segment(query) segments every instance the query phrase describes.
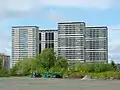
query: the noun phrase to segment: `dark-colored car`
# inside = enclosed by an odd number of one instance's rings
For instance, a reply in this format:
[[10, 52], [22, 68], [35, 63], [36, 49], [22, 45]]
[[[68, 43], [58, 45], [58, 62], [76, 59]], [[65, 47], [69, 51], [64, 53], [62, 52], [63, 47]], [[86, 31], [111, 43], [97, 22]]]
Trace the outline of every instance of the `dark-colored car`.
[[31, 76], [31, 78], [41, 78], [43, 76], [41, 74], [37, 73], [32, 73]]
[[53, 74], [53, 78], [61, 78], [63, 77], [59, 74]]
[[55, 74], [49, 73], [45, 73], [44, 76], [44, 78], [61, 78], [63, 77], [59, 74], [53, 73]]

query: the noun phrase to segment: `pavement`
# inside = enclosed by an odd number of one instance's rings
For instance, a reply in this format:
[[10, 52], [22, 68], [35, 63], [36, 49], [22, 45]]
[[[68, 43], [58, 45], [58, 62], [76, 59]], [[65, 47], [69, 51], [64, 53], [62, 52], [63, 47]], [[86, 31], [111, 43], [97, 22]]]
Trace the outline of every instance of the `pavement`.
[[120, 81], [114, 80], [87, 80], [71, 79], [42, 79], [26, 78], [0, 78], [0, 90], [120, 90]]

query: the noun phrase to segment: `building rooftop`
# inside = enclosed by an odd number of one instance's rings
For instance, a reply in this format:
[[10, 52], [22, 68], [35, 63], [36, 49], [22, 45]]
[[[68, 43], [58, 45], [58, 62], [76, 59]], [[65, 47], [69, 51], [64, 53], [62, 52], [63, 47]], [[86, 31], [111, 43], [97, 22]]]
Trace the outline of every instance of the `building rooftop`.
[[108, 29], [107, 26], [97, 26], [99, 27], [95, 26], [88, 26], [85, 28], [104, 28]]
[[50, 29], [46, 30], [48, 29], [44, 30], [38, 30], [41, 31], [59, 31], [57, 29], [53, 29], [49, 30]]
[[33, 27], [40, 28], [38, 26], [12, 26], [12, 28], [20, 28], [29, 27]]
[[66, 22], [60, 22], [57, 24], [75, 24], [84, 23], [85, 25], [85, 22], [73, 22], [70, 21]]
[[0, 56], [3, 56], [10, 57], [10, 55], [7, 55], [3, 53], [0, 53]]

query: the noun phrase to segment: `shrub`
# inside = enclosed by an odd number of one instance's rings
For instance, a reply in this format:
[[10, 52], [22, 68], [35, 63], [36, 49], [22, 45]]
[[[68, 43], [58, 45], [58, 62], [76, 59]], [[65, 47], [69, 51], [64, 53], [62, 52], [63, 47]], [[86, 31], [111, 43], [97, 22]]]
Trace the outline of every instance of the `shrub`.
[[80, 79], [84, 77], [85, 75], [85, 73], [73, 72], [75, 73], [71, 73], [68, 77], [69, 78], [80, 78]]
[[120, 72], [108, 71], [107, 72], [97, 73], [93, 73], [90, 75], [94, 78], [99, 79], [120, 79]]
[[10, 76], [8, 72], [6, 70], [2, 69], [0, 71], [0, 77], [9, 77]]

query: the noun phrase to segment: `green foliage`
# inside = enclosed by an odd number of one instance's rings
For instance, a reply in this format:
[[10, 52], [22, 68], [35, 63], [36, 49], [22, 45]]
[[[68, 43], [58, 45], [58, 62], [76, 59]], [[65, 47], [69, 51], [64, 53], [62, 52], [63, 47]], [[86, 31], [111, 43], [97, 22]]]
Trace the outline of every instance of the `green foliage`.
[[55, 54], [53, 50], [54, 49], [47, 49], [43, 50], [44, 51], [40, 54], [39, 59], [39, 64], [40, 62], [42, 67], [47, 69], [48, 70], [54, 66], [55, 66], [56, 60]]
[[10, 70], [10, 74], [14, 76], [17, 75], [28, 75], [33, 72], [38, 72], [43, 74], [49, 72], [53, 73], [54, 72], [58, 73], [63, 74], [64, 70], [64, 69], [68, 67], [68, 64], [66, 59], [61, 57], [56, 57], [55, 53], [54, 53], [53, 49], [45, 49], [41, 54], [36, 56], [37, 57], [31, 58], [26, 58], [22, 60], [18, 60], [20, 61], [16, 63], [14, 67]]
[[[80, 63], [73, 65], [71, 66], [73, 67], [68, 68], [67, 75], [70, 76], [74, 76], [78, 77], [81, 76], [77, 74], [80, 73], [81, 74], [82, 73], [87, 75], [87, 74], [91, 73], [96, 75], [100, 75], [101, 77], [106, 75], [107, 74], [103, 72], [113, 72], [115, 71], [114, 67], [110, 64], [106, 64], [102, 62], [100, 63]], [[106, 74], [104, 75], [102, 75], [102, 73]], [[111, 73], [107, 73], [109, 74]], [[78, 75], [75, 75], [76, 74]]]
[[64, 77], [73, 77], [80, 78], [87, 74], [89, 74], [93, 76], [95, 78], [102, 78], [119, 77], [120, 75], [120, 73], [118, 72], [116, 72], [116, 66], [114, 62], [111, 62], [111, 64], [106, 64], [102, 62], [100, 63], [68, 63], [67, 59], [66, 59], [62, 57], [57, 57], [54, 52], [53, 49], [48, 49], [48, 48], [44, 50], [40, 54], [33, 58], [26, 58], [23, 60], [21, 60], [17, 63], [15, 65], [10, 71], [11, 72], [9, 72], [11, 76], [21, 76], [28, 75], [33, 72], [37, 72], [42, 74], [47, 73], [58, 73], [62, 75]]
[[56, 66], [60, 68], [67, 68], [68, 66], [68, 64], [67, 59], [66, 59], [62, 57], [58, 57], [56, 62]]
[[61, 72], [61, 68], [57, 67], [54, 67], [50, 68], [48, 72], [51, 73], [60, 73]]
[[22, 72], [22, 74], [27, 75], [29, 75], [30, 74], [31, 66], [30, 67], [31, 63], [29, 59], [24, 59], [26, 60], [22, 60], [21, 63], [21, 69], [20, 69]]
[[120, 72], [109, 71], [107, 72], [97, 73], [93, 73], [91, 74], [93, 78], [98, 79], [120, 79]]
[[73, 66], [71, 71], [79, 72], [90, 73], [94, 72], [98, 73], [101, 72], [110, 71], [114, 70], [110, 64], [100, 63], [78, 63], [80, 64], [75, 64], [77, 65]]
[[95, 68], [94, 72], [100, 73], [98, 72], [100, 72], [113, 71], [115, 69], [113, 68], [112, 68], [110, 64], [100, 63], [96, 64], [95, 63]]
[[81, 72], [75, 72], [70, 74], [69, 73], [68, 78], [83, 78], [85, 75], [85, 73]]
[[20, 61], [16, 63], [12, 68], [11, 70], [10, 68], [10, 75], [13, 76], [17, 76], [21, 74], [22, 74], [21, 67], [22, 69], [22, 61]]
[[0, 69], [0, 77], [9, 77], [10, 76], [8, 72], [4, 69]]
[[33, 72], [37, 70], [40, 66], [39, 61], [38, 60], [33, 58], [34, 59], [31, 59], [29, 63], [31, 68], [31, 72]]
[[116, 70], [117, 68], [116, 63], [115, 65], [114, 61], [110, 61], [112, 62], [110, 63], [113, 69]]
[[17, 75], [16, 70], [17, 72], [18, 68], [16, 65], [14, 66], [10, 69], [10, 72], [9, 72], [11, 76], [16, 76]]
[[43, 74], [49, 72], [44, 68], [41, 67], [36, 70], [39, 74], [40, 73]]
[[31, 63], [29, 59], [23, 59], [25, 60], [20, 60], [19, 62], [15, 64], [16, 65], [11, 68], [13, 69], [10, 69], [10, 75], [14, 76], [18, 75], [17, 76], [21, 75], [19, 76], [25, 75], [29, 75], [30, 73], [31, 68], [30, 64], [31, 66], [30, 62]]
[[77, 66], [76, 69], [77, 72], [82, 72], [87, 73], [89, 70], [88, 66], [86, 65], [88, 64], [81, 64]]

